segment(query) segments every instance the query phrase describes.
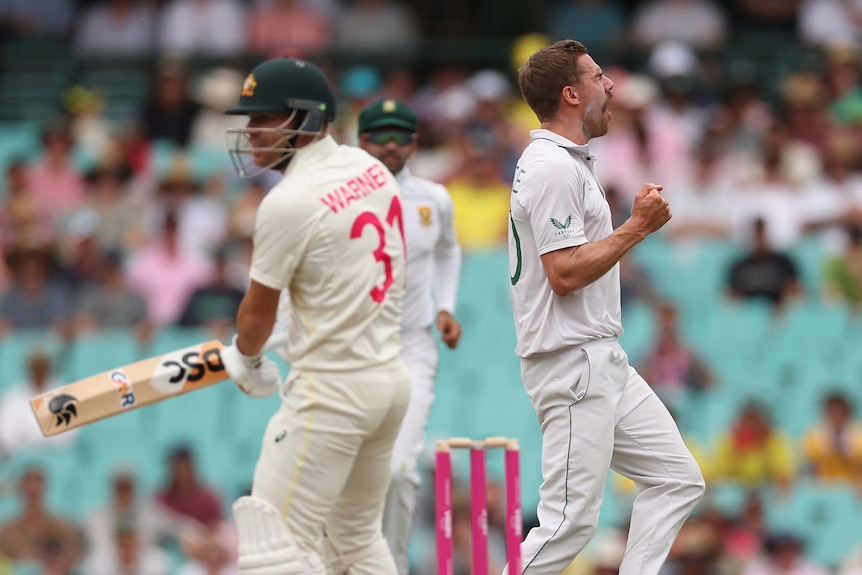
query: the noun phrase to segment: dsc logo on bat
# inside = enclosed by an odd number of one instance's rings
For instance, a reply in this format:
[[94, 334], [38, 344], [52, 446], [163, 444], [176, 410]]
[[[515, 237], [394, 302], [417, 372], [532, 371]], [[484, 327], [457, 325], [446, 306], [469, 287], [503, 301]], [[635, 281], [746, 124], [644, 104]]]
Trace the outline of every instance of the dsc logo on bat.
[[150, 382], [152, 387], [162, 393], [169, 394], [174, 394], [184, 390], [186, 383], [195, 383], [216, 372], [223, 372], [225, 368], [221, 359], [219, 347], [213, 347], [206, 349], [201, 345], [196, 345], [163, 355], [158, 361]]

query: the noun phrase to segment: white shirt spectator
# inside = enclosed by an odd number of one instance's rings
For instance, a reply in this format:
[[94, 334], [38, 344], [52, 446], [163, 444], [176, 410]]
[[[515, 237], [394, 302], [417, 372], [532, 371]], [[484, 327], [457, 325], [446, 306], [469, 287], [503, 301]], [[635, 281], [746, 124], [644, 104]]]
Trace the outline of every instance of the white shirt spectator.
[[[12, 453], [19, 450], [42, 449], [62, 449], [68, 447], [75, 441], [79, 430], [75, 429], [49, 437], [44, 436], [38, 423], [34, 417], [30, 404], [30, 400], [41, 392], [36, 390], [28, 384], [23, 384], [11, 388], [0, 397], [0, 452]], [[63, 383], [56, 380], [50, 380], [45, 390], [58, 388]]]
[[339, 48], [352, 51], [395, 51], [414, 48], [419, 35], [410, 15], [404, 7], [385, 0], [360, 0], [337, 17], [334, 38]]
[[[862, 41], [862, 0], [803, 0], [799, 7], [798, 25], [800, 37], [807, 42], [817, 45], [826, 46], [838, 43], [854, 43]], [[850, 4], [849, 10], [847, 4]]]
[[162, 10], [158, 29], [160, 33], [158, 49], [163, 53], [185, 55], [192, 54], [214, 56], [234, 55], [242, 52], [245, 44], [245, 14], [242, 4], [236, 0], [172, 0]]
[[93, 5], [83, 16], [76, 34], [75, 43], [77, 51], [82, 54], [93, 55], [124, 56], [145, 55], [153, 51], [155, 35], [155, 14], [150, 5], [120, 0], [114, 0], [110, 3]]
[[639, 9], [635, 14], [632, 25], [632, 34], [638, 43], [647, 46], [652, 46], [667, 40], [678, 40], [697, 48], [704, 48], [719, 44], [726, 37], [727, 21], [724, 14], [712, 0], [653, 0]]

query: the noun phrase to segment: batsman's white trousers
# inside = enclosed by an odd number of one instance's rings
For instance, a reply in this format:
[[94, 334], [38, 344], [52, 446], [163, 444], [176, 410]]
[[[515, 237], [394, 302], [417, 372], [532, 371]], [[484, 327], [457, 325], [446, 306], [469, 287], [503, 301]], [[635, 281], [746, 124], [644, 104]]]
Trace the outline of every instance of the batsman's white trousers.
[[[385, 495], [390, 482], [392, 449], [409, 401], [410, 387], [406, 370], [400, 358], [384, 367], [361, 372], [292, 372], [282, 391], [283, 404], [268, 423], [254, 477], [252, 496], [263, 499], [282, 511], [290, 531], [300, 548], [324, 555], [324, 533], [337, 555], [348, 555], [382, 540], [381, 521]], [[360, 559], [347, 570], [348, 575], [396, 575], [396, 566], [386, 545], [377, 545], [377, 551]]]
[[627, 356], [615, 337], [590, 342], [578, 348], [568, 348], [523, 359], [521, 367], [523, 382], [536, 412], [543, 432], [542, 469], [543, 477], [537, 514], [540, 525], [529, 532], [522, 546], [523, 573], [527, 575], [558, 575], [588, 543], [595, 533], [609, 467], [634, 481], [639, 491], [634, 503], [625, 555], [619, 571], [620, 575], [654, 575], [658, 573], [679, 530], [703, 494], [705, 486], [701, 472], [683, 441], [671, 415], [641, 376], [629, 365]]
[[436, 342], [430, 328], [402, 332], [402, 357], [409, 375], [411, 386], [410, 402], [394, 446], [392, 461], [392, 480], [387, 495], [383, 518], [383, 532], [394, 558], [400, 575], [407, 575], [409, 564], [409, 543], [413, 526], [421, 477], [418, 471], [418, 462], [424, 451], [426, 429], [434, 397], [434, 388], [439, 358]]

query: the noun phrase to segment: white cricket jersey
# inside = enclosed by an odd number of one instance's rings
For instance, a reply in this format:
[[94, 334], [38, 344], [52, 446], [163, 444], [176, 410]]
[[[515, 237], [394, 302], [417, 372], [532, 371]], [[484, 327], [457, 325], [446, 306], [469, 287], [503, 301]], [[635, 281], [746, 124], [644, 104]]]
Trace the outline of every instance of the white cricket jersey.
[[578, 145], [549, 130], [540, 129], [531, 131], [532, 140], [522, 154], [516, 167], [511, 198], [510, 227], [508, 237], [510, 268], [517, 339], [516, 352], [520, 358], [582, 344], [590, 340], [622, 334], [619, 269], [618, 264], [593, 283], [562, 297], [555, 294], [552, 290], [540, 257], [546, 253], [604, 239], [613, 232], [610, 208], [594, 172], [595, 158], [586, 146]]
[[447, 190], [442, 185], [415, 176], [405, 167], [396, 176], [402, 199], [407, 250], [407, 281], [401, 326], [404, 331], [427, 328], [431, 326], [437, 312], [445, 310], [454, 314], [456, 302], [461, 260], [461, 251], [455, 235], [452, 202]]
[[295, 369], [316, 371], [353, 371], [381, 365], [400, 356], [400, 323], [405, 281], [404, 221], [398, 186], [390, 172], [378, 161], [361, 149], [338, 145], [330, 135], [296, 151], [281, 180], [264, 198], [258, 210], [250, 279], [273, 289], [289, 291], [285, 321], [288, 338], [286, 359]]

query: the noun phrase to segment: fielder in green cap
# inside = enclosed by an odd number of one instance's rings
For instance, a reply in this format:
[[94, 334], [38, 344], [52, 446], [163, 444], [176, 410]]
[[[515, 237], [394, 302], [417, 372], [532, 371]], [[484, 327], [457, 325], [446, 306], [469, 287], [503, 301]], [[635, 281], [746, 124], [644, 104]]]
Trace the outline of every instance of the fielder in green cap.
[[454, 316], [462, 254], [454, 230], [452, 200], [443, 185], [412, 175], [406, 164], [417, 150], [417, 118], [407, 105], [397, 100], [383, 99], [373, 103], [361, 111], [358, 122], [360, 147], [381, 161], [394, 175], [401, 191], [404, 229], [408, 260], [408, 273], [401, 325], [402, 356], [410, 377], [411, 393], [408, 409], [394, 447], [392, 461], [392, 476], [383, 517], [383, 530], [401, 575], [408, 574], [408, 549], [420, 481], [417, 470], [419, 459], [424, 451], [424, 436], [433, 399], [439, 357], [432, 329], [434, 324], [443, 342], [452, 350], [457, 346], [462, 329]]

